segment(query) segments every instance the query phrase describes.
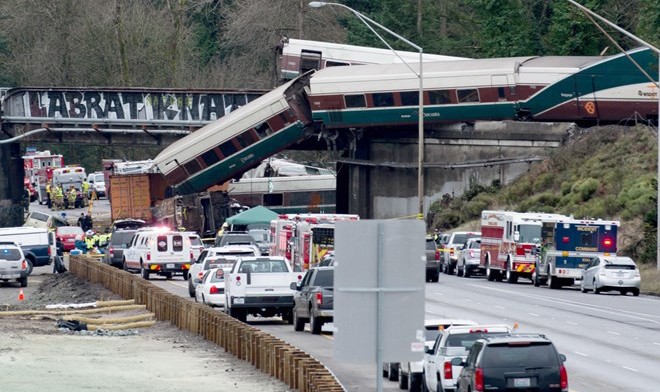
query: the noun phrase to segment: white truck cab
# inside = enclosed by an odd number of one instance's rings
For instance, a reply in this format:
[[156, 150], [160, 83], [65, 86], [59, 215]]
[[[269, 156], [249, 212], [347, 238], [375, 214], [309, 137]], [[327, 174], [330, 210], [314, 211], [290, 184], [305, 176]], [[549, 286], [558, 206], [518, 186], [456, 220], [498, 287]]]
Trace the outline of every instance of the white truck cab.
[[292, 323], [292, 311], [294, 304], [294, 296], [295, 290], [291, 288], [291, 283], [299, 284], [302, 279], [302, 274], [293, 271], [290, 264], [284, 257], [272, 256], [263, 256], [259, 257], [251, 257], [239, 258], [234, 265], [231, 272], [225, 277], [225, 311], [244, 323], [248, 314], [265, 317], [281, 316], [283, 320]]

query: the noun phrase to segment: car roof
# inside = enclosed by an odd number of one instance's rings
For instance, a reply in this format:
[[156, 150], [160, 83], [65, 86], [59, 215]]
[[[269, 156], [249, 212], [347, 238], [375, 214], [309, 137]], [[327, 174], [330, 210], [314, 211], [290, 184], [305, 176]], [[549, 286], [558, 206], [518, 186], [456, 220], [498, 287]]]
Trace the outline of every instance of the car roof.
[[488, 336], [483, 338], [486, 342], [486, 344], [490, 345], [521, 342], [545, 342], [552, 343], [546, 336], [542, 334], [524, 333], [515, 333], [517, 334], [503, 335], [498, 335]]
[[475, 321], [464, 319], [427, 319], [423, 322], [426, 328], [435, 326], [439, 328], [441, 326], [445, 328], [454, 325], [478, 325]]
[[285, 257], [279, 256], [261, 256], [257, 257], [240, 257], [241, 261], [286, 261]]
[[473, 333], [504, 332], [511, 332], [512, 328], [505, 324], [492, 324], [490, 325], [455, 325], [448, 327], [445, 331], [450, 334], [459, 333]]

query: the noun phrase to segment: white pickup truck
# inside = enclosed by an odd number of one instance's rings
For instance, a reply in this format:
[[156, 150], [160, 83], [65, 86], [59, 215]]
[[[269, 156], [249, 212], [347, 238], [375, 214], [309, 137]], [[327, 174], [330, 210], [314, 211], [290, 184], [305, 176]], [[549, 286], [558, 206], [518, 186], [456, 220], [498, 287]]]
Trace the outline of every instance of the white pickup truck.
[[422, 390], [431, 391], [455, 391], [457, 388], [457, 380], [462, 367], [452, 365], [451, 360], [454, 358], [459, 357], [465, 360], [469, 350], [476, 340], [480, 339], [487, 336], [498, 335], [506, 335], [510, 334], [514, 331], [507, 325], [492, 325], [452, 326], [441, 331], [437, 337], [432, 348], [427, 350], [423, 362], [423, 383]]
[[299, 284], [302, 278], [301, 274], [293, 271], [290, 265], [285, 258], [272, 256], [238, 258], [231, 271], [225, 278], [225, 303], [224, 308], [227, 313], [241, 321], [245, 322], [248, 314], [256, 316], [267, 317], [281, 316], [283, 320], [292, 323], [292, 311], [294, 304], [294, 296], [295, 290], [291, 289], [291, 283]]

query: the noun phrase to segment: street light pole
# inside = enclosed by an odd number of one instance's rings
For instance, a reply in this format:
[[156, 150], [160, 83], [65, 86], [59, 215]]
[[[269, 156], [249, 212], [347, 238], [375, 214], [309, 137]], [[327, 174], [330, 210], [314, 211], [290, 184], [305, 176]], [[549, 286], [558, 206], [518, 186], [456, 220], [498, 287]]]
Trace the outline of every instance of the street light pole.
[[657, 191], [656, 222], [657, 226], [656, 231], [656, 266], [659, 271], [660, 269], [660, 49], [659, 49], [613, 23], [572, 0], [567, 0], [572, 4], [580, 9], [584, 12], [598, 19], [642, 45], [654, 51], [658, 54], [658, 81], [655, 83], [657, 88], [658, 107], [657, 150]]
[[[351, 12], [361, 21], [414, 73], [419, 78], [418, 115], [418, 174], [417, 178], [418, 186], [418, 209], [417, 218], [423, 221], [424, 217], [424, 118], [423, 107], [424, 109], [423, 80], [423, 48], [415, 44], [355, 10], [343, 4], [330, 2], [316, 1], [312, 1], [308, 5], [313, 8], [319, 8], [327, 5], [345, 8]], [[376, 26], [419, 51], [419, 71], [417, 72], [404, 60], [396, 52], [386, 41], [380, 34], [373, 29], [372, 24]]]

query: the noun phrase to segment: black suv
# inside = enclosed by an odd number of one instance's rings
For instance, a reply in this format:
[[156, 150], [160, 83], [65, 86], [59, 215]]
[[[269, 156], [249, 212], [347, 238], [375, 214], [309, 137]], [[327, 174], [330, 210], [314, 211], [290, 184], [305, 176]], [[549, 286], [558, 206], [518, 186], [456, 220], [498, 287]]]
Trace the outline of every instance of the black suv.
[[112, 234], [109, 242], [107, 246], [105, 255], [103, 262], [119, 268], [123, 268], [123, 263], [124, 259], [123, 254], [128, 247], [133, 236], [138, 230], [131, 230], [117, 229]]
[[568, 379], [566, 370], [563, 364], [567, 358], [562, 354], [558, 354], [552, 342], [542, 334], [513, 334], [505, 336], [495, 336], [478, 340], [471, 348], [465, 361], [455, 357], [451, 362], [453, 366], [464, 366], [460, 373], [457, 383], [457, 392], [476, 391], [491, 391], [532, 390], [540, 392], [568, 392]]

